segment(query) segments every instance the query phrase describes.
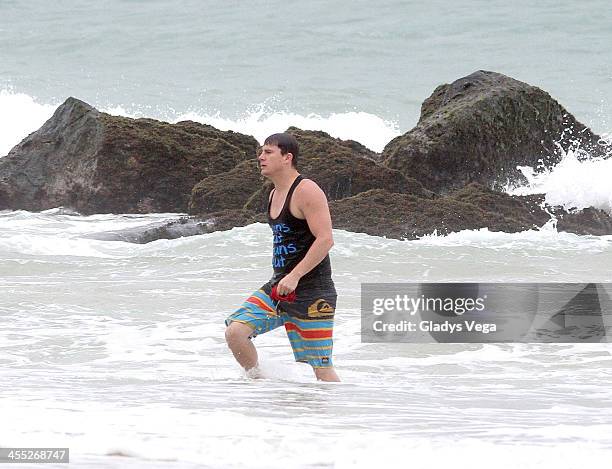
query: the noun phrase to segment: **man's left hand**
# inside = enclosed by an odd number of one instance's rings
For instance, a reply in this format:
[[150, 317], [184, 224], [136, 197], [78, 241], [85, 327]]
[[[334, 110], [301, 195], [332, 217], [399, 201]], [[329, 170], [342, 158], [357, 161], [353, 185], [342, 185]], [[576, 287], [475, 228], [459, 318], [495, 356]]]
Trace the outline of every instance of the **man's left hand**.
[[282, 296], [285, 296], [294, 291], [297, 287], [300, 277], [292, 273], [290, 273], [284, 277], [278, 282], [277, 287], [277, 293]]

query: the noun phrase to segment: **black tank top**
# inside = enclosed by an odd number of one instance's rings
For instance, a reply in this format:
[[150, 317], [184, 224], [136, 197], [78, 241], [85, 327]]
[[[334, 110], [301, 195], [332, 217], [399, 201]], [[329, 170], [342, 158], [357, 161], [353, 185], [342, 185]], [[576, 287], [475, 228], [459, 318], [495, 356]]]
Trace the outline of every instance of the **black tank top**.
[[[272, 197], [270, 197], [268, 205], [268, 221], [273, 233], [273, 261], [274, 275], [270, 281], [272, 285], [278, 282], [294, 268], [304, 257], [314, 241], [315, 237], [310, 230], [306, 220], [297, 218], [290, 213], [290, 204], [293, 192], [303, 178], [299, 174], [289, 189], [279, 216], [273, 219], [270, 212]], [[298, 288], [333, 286], [331, 266], [329, 254], [317, 265], [300, 279]]]

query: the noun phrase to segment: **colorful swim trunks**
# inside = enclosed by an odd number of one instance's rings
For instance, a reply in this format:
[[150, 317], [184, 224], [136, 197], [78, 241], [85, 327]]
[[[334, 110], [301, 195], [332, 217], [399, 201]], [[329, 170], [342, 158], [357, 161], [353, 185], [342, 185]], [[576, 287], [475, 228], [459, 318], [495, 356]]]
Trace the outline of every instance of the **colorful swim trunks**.
[[293, 350], [295, 361], [308, 363], [315, 368], [324, 368], [332, 366], [332, 353], [333, 343], [332, 338], [336, 296], [335, 291], [319, 292], [313, 296], [312, 294], [299, 296], [296, 302], [290, 303], [273, 301], [263, 288], [253, 293], [240, 307], [224, 321], [227, 326], [234, 321], [246, 324], [253, 328], [252, 338], [275, 329], [284, 325]]

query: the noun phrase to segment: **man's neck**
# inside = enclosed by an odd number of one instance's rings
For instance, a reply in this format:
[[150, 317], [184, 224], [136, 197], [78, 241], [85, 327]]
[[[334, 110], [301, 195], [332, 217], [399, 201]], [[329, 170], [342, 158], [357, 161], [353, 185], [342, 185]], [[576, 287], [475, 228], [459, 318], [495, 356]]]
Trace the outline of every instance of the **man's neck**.
[[299, 174], [296, 169], [292, 168], [292, 169], [281, 174], [275, 175], [275, 177], [270, 177], [270, 179], [273, 183], [275, 188], [278, 192], [284, 192], [288, 191], [291, 185]]

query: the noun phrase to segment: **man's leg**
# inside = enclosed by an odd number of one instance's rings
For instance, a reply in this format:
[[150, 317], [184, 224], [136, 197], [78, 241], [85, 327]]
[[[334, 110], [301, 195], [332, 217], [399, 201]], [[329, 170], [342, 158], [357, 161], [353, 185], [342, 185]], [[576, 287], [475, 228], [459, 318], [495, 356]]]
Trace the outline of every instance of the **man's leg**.
[[226, 341], [235, 358], [242, 367], [247, 371], [257, 366], [258, 362], [257, 352], [255, 347], [249, 337], [253, 332], [253, 327], [246, 324], [234, 321], [227, 328], [225, 332]]
[[252, 294], [237, 311], [230, 315], [225, 321], [227, 328], [225, 334], [226, 342], [239, 364], [251, 375], [250, 370], [257, 373], [258, 359], [257, 352], [251, 340], [253, 336], [263, 334], [281, 326], [283, 322], [276, 312], [272, 299], [261, 289]]
[[332, 362], [333, 338], [333, 316], [322, 319], [304, 319], [296, 317], [287, 317], [285, 323], [285, 328], [293, 350], [294, 356], [296, 361], [309, 363], [312, 367], [317, 380], [338, 382], [340, 380], [335, 371]]
[[322, 368], [313, 367], [313, 370], [318, 381], [322, 381], [333, 382], [340, 382], [340, 380], [336, 373], [334, 367]]

